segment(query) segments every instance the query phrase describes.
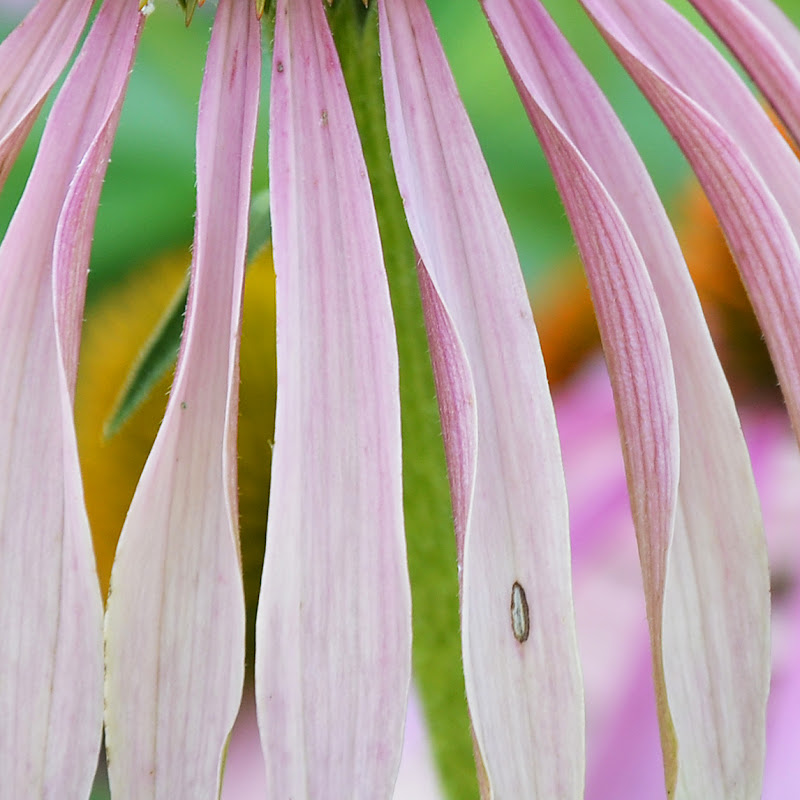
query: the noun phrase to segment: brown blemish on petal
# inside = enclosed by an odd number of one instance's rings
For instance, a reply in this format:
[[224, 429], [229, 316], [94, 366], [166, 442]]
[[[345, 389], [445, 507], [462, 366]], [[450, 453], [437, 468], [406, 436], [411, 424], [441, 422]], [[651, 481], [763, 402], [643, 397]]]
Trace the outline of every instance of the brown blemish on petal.
[[525, 592], [520, 583], [515, 581], [512, 587], [510, 609], [512, 629], [514, 635], [518, 642], [523, 643], [528, 639], [530, 630], [529, 609]]

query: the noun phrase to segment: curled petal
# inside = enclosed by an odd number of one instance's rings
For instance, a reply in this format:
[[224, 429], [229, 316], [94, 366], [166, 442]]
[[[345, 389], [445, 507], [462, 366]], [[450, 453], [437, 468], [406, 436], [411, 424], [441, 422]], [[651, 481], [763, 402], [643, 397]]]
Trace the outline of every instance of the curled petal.
[[784, 140], [730, 66], [706, 40], [674, 10], [659, 0], [582, 0], [598, 27], [682, 148], [711, 201], [738, 266], [771, 353], [796, 434], [800, 435], [800, 250], [797, 239], [800, 229], [800, 165]]
[[217, 798], [226, 743], [238, 709], [243, 681], [245, 612], [238, 550], [235, 447], [238, 398], [238, 343], [253, 151], [260, 86], [260, 28], [253, 5], [235, 0], [221, 0], [215, 20], [201, 93], [197, 138], [198, 203], [192, 278], [182, 349], [165, 417], [135, 494], [120, 539], [113, 572], [106, 621], [106, 731], [111, 789], [117, 798]]
[[453, 502], [462, 582], [463, 657], [468, 700], [478, 747], [493, 797], [580, 798], [583, 785], [583, 724], [582, 693], [573, 623], [566, 496], [554, 416], [531, 312], [513, 243], [490, 177], [423, 1], [397, 2], [379, 4], [381, 47], [388, 127], [398, 183], [420, 259], [418, 270], [442, 421]]
[[128, 0], [110, 0], [103, 7], [52, 110], [31, 176], [0, 250], [0, 328], [4, 345], [0, 354], [0, 624], [6, 645], [0, 649], [0, 764], [4, 794], [10, 797], [86, 797], [96, 766], [102, 722], [102, 606], [84, 501], [72, 415], [72, 403], [90, 243], [99, 194], [143, 20]]
[[390, 798], [397, 773], [410, 674], [410, 596], [403, 534], [398, 363], [389, 295], [371, 192], [348, 95], [322, 3], [317, 0], [281, 0], [277, 3], [271, 102], [270, 163], [274, 256], [276, 272], [278, 392], [267, 542], [257, 622], [256, 683], [258, 710], [270, 797]]
[[692, 0], [693, 4], [723, 39], [741, 62], [781, 117], [796, 141], [800, 140], [800, 32], [777, 6], [770, 0]]
[[[608, 110], [590, 79], [538, 1], [501, 3], [485, 0], [484, 6], [555, 176], [587, 270], [613, 386], [623, 442], [631, 503], [640, 553], [651, 634], [657, 691], [661, 700], [664, 751], [673, 753], [676, 746], [667, 704], [663, 665], [663, 608], [668, 554], [674, 525], [679, 469], [677, 400], [667, 335], [656, 295], [639, 247], [619, 206], [605, 182], [607, 166], [595, 156], [604, 152], [609, 160], [619, 149], [625, 135], [608, 118]], [[578, 128], [594, 131], [599, 124], [597, 151], [584, 152]]]
[[[737, 415], [677, 242], [650, 179], [631, 142], [601, 92], [536, 0], [517, 0], [510, 4], [483, 0], [532, 121], [542, 137], [551, 163], [562, 157], [567, 143], [582, 155], [581, 170], [594, 173], [607, 192], [612, 206], [605, 213], [622, 217], [637, 256], [630, 266], [647, 267], [666, 326], [675, 378], [679, 413], [680, 456], [676, 524], [667, 570], [647, 564], [659, 553], [645, 542], [655, 532], [643, 525], [634, 508], [650, 620], [667, 787], [671, 792], [677, 782], [695, 785], [679, 768], [685, 763], [687, 776], [699, 771], [715, 777], [721, 787], [757, 785], [763, 764], [765, 710], [769, 671], [768, 582], [765, 548], [756, 491]], [[608, 357], [609, 337], [605, 337], [609, 367], [638, 368], [623, 355]], [[584, 258], [589, 272], [604, 266], [593, 262], [594, 250], [583, 244]], [[608, 309], [598, 307], [601, 329]], [[663, 591], [663, 610], [658, 607], [658, 593]], [[562, 141], [556, 144], [552, 135], [557, 129]], [[742, 643], [747, 641], [747, 658], [742, 657]], [[629, 450], [632, 437], [624, 436]]]
[[749, 11], [759, 19], [762, 25], [769, 30], [785, 53], [798, 68], [800, 68], [800, 31], [787, 16], [785, 12], [772, 0], [739, 0]]
[[0, 45], [0, 190], [17, 155], [25, 140], [47, 95], [68, 61], [84, 28], [93, 0], [41, 0], [21, 23]]

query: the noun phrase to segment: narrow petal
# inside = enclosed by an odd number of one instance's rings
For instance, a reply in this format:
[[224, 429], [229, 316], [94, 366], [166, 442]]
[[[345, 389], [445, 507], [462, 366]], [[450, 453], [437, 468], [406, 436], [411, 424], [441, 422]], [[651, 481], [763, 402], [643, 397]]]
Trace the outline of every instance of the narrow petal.
[[24, 142], [48, 93], [66, 65], [84, 28], [93, 0], [40, 0], [21, 23], [0, 45], [0, 190]]
[[796, 141], [800, 141], [800, 34], [795, 26], [771, 0], [692, 0], [693, 4], [728, 45], [779, 114]]
[[0, 650], [0, 769], [4, 794], [10, 797], [86, 797], [95, 771], [102, 724], [102, 605], [84, 502], [72, 414], [72, 402], [89, 251], [99, 193], [143, 19], [127, 0], [110, 0], [104, 5], [52, 110], [31, 177], [0, 249], [0, 444], [0, 624], [5, 644]]
[[678, 142], [697, 175], [719, 219], [768, 344], [796, 434], [800, 436], [800, 250], [797, 239], [800, 229], [800, 165], [784, 140], [730, 66], [706, 40], [674, 10], [659, 0], [582, 0], [598, 27]]
[[238, 397], [238, 343], [255, 129], [260, 87], [261, 29], [252, 4], [233, 0], [221, 0], [215, 20], [200, 101], [197, 140], [198, 205], [191, 287], [182, 349], [165, 417], [136, 491], [119, 541], [106, 616], [106, 729], [111, 789], [115, 798], [217, 798], [225, 748], [239, 705], [243, 683], [245, 613], [238, 549], [235, 446]]
[[783, 10], [772, 0], [737, 0], [740, 4], [746, 7], [774, 37], [788, 57], [792, 60], [796, 67], [800, 68], [800, 31]]
[[270, 798], [321, 797], [377, 799], [391, 797], [400, 759], [410, 670], [410, 596], [403, 534], [398, 366], [393, 320], [371, 192], [348, 95], [322, 3], [317, 0], [281, 0], [277, 3], [271, 102], [270, 169], [278, 331], [278, 392], [267, 542], [256, 635], [256, 693]]
[[[735, 797], [732, 787], [758, 787], [763, 767], [765, 712], [769, 680], [769, 589], [765, 546], [756, 491], [748, 455], [733, 402], [676, 239], [650, 179], [631, 142], [605, 98], [537, 0], [517, 0], [510, 4], [483, 0], [533, 122], [547, 145], [555, 124], [605, 187], [615, 208], [623, 218], [651, 278], [666, 325], [678, 399], [680, 440], [680, 471], [677, 518], [665, 581], [663, 619], [653, 619], [654, 597], [648, 597], [652, 628], [663, 625], [663, 652], [654, 654], [667, 787], [705, 785], [703, 797]], [[655, 588], [648, 577], [647, 550], [640, 547], [646, 594]], [[651, 534], [637, 525], [639, 540]]]
[[256, 630], [256, 699], [271, 797], [391, 798], [400, 758], [411, 662], [410, 598], [403, 533], [398, 369], [394, 327], [372, 196], [347, 91], [322, 4], [317, 0], [282, 0], [277, 5], [270, 119], [270, 175], [278, 325], [278, 392], [267, 542]]
[[[667, 336], [657, 299], [640, 251], [619, 207], [571, 131], [572, 120], [560, 110], [563, 93], [581, 92], [580, 81], [587, 81], [569, 49], [539, 3], [499, 4], [487, 1], [484, 5], [510, 66], [561, 192], [587, 270], [613, 386], [624, 449], [632, 510], [637, 532], [653, 649], [654, 669], [661, 708], [665, 752], [673, 752], [676, 746], [667, 704], [662, 651], [662, 619], [668, 555], [674, 524], [678, 477], [678, 451], [677, 404]], [[585, 98], [580, 124], [593, 131], [596, 116], [603, 117], [603, 108], [592, 94]], [[613, 150], [618, 144], [619, 132], [606, 130], [605, 147]], [[538, 36], [544, 56], [533, 48]], [[553, 58], [553, 64], [540, 65], [541, 59]]]
[[566, 495], [553, 409], [526, 291], [513, 243], [489, 174], [423, 0], [379, 4], [381, 46], [388, 128], [398, 182], [412, 233], [420, 255], [419, 276], [439, 400], [452, 493], [462, 579], [463, 656], [468, 699], [477, 743], [493, 797], [581, 798], [584, 766], [582, 690], [573, 622]]

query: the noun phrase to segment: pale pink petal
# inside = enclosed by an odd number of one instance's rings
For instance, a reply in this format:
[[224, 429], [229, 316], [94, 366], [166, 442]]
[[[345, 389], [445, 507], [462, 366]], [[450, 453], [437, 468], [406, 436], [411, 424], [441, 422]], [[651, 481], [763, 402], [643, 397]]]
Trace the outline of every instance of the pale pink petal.
[[[664, 586], [663, 618], [655, 618], [659, 587], [651, 582], [647, 548], [640, 544], [653, 533], [637, 524], [651, 625], [657, 637], [663, 619], [664, 654], [655, 653], [656, 683], [660, 706], [667, 786], [675, 784], [678, 757], [686, 755], [699, 771], [718, 772], [722, 786], [758, 785], [763, 762], [765, 710], [769, 676], [769, 594], [766, 555], [756, 491], [736, 411], [676, 239], [644, 166], [605, 98], [537, 0], [520, 0], [510, 3], [483, 0], [524, 101], [552, 162], [558, 151], [548, 144], [556, 125], [571, 147], [578, 149], [624, 219], [650, 275], [666, 324], [678, 398], [680, 435], [680, 470], [677, 523]], [[613, 378], [615, 360], [606, 350]], [[663, 658], [664, 675], [657, 674]]]
[[800, 34], [795, 26], [771, 0], [692, 0], [693, 4], [728, 45], [776, 110], [796, 140], [800, 140]]
[[[675, 517], [679, 459], [677, 401], [667, 334], [654, 290], [638, 244], [607, 182], [607, 168], [596, 156], [604, 151], [609, 164], [626, 152], [626, 141], [593, 83], [538, 2], [487, 3], [483, 3], [554, 174], [586, 266], [615, 395], [627, 469], [631, 505], [637, 533], [651, 633], [656, 684], [661, 702], [665, 746], [671, 753], [675, 748], [666, 698], [662, 646], [663, 608], [668, 556]], [[596, 132], [602, 144], [583, 153], [582, 132]], [[651, 198], [641, 197], [644, 205], [652, 205]]]
[[182, 349], [165, 417], [127, 515], [112, 574], [106, 621], [106, 729], [110, 784], [114, 798], [216, 798], [220, 784], [224, 750], [239, 707], [243, 681], [245, 612], [238, 550], [235, 447], [238, 398], [238, 343], [253, 151], [260, 86], [261, 53], [260, 28], [252, 3], [222, 0], [215, 20], [200, 101], [197, 140], [198, 204], [192, 279]]
[[[781, 8], [772, 0], [738, 0], [740, 4], [749, 9], [771, 33], [784, 51], [798, 68], [800, 68], [800, 31]], [[785, 2], [783, 7], [787, 7]]]
[[278, 330], [278, 392], [267, 542], [257, 623], [256, 678], [258, 710], [270, 797], [390, 798], [401, 753], [410, 667], [410, 598], [403, 533], [398, 365], [394, 329], [376, 219], [364, 160], [336, 51], [320, 0], [281, 0], [277, 3], [271, 102], [270, 171]]
[[441, 414], [452, 491], [462, 582], [463, 655], [467, 694], [475, 736], [494, 797], [579, 798], [583, 793], [584, 747], [582, 691], [573, 623], [566, 496], [554, 415], [529, 303], [513, 243], [490, 177], [423, 0], [379, 3], [382, 62], [388, 125], [394, 163], [410, 228], [420, 255], [419, 276]]
[[31, 177], [0, 249], [0, 460], [0, 625], [4, 643], [0, 650], [0, 752], [1, 793], [11, 798], [87, 796], [97, 762], [102, 722], [102, 605], [84, 502], [72, 414], [72, 399], [89, 251], [98, 197], [143, 19], [129, 0], [109, 0], [104, 6], [52, 110]]
[[93, 0], [40, 0], [20, 24], [0, 45], [0, 190], [17, 155], [25, 140], [48, 93], [66, 65], [84, 28]]
[[784, 140], [730, 66], [702, 36], [669, 6], [659, 0], [582, 0], [621, 61], [630, 72], [683, 149], [714, 207], [738, 266], [771, 353], [796, 434], [800, 435], [800, 251], [797, 240], [800, 230], [800, 165]]

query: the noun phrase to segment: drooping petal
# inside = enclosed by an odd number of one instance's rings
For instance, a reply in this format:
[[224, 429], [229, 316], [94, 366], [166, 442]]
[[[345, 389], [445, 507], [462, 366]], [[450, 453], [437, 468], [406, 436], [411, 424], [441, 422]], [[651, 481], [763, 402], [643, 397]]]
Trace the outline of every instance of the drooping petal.
[[106, 731], [111, 789], [115, 798], [217, 798], [224, 750], [239, 705], [243, 681], [245, 612], [238, 549], [235, 446], [238, 397], [238, 343], [255, 129], [260, 87], [260, 27], [252, 3], [222, 0], [215, 20], [200, 101], [197, 140], [198, 203], [192, 278], [182, 349], [165, 417], [134, 497], [120, 539], [112, 575], [106, 622]]
[[786, 54], [799, 69], [800, 67], [800, 31], [781, 8], [772, 0], [738, 0], [743, 5], [749, 9], [770, 32]]
[[398, 769], [410, 675], [410, 597], [403, 532], [398, 367], [394, 329], [374, 207], [360, 143], [335, 47], [320, 0], [281, 0], [277, 4], [271, 102], [270, 169], [278, 331], [278, 392], [267, 542], [256, 631], [256, 695], [270, 798], [305, 797], [390, 798]]
[[25, 140], [48, 93], [66, 65], [84, 28], [93, 0], [40, 0], [21, 23], [0, 45], [0, 190], [17, 155]]
[[[560, 110], [561, 94], [581, 91], [580, 82], [587, 80], [539, 3], [484, 4], [485, 9], [500, 41], [563, 198], [587, 271], [613, 385], [623, 440], [632, 509], [637, 532], [651, 634], [657, 690], [660, 697], [665, 750], [672, 752], [675, 748], [667, 704], [662, 659], [662, 625], [668, 554], [674, 525], [678, 477], [678, 450], [677, 404], [667, 336], [658, 303], [639, 248], [622, 213], [593, 164], [574, 137], [571, 118]], [[603, 118], [603, 105], [590, 93], [584, 100], [582, 124], [594, 130], [594, 117]], [[618, 147], [619, 132], [611, 129], [605, 133], [605, 148]], [[541, 57], [531, 44], [538, 36], [547, 55]], [[539, 66], [540, 59], [553, 58], [553, 64]]]
[[[667, 787], [702, 785], [698, 773], [707, 777], [705, 796], [730, 796], [731, 787], [759, 786], [763, 767], [765, 707], [769, 681], [769, 596], [765, 546], [756, 491], [735, 408], [676, 239], [650, 179], [631, 142], [601, 92], [537, 0], [518, 0], [509, 4], [483, 0], [524, 102], [552, 163], [566, 146], [575, 148], [605, 188], [616, 213], [622, 216], [640, 256], [636, 261], [648, 269], [666, 325], [678, 399], [680, 439], [680, 470], [677, 523], [665, 583], [663, 612], [658, 608], [648, 552], [640, 543], [652, 533], [637, 525], [652, 630], [663, 626], [663, 653], [654, 653]], [[584, 245], [584, 258], [589, 272], [598, 268]], [[552, 137], [556, 129], [564, 139], [556, 145]], [[597, 308], [602, 329], [604, 308]], [[742, 656], [742, 642], [747, 642], [747, 657]], [[618, 357], [608, 359], [613, 369]]]
[[571, 600], [567, 506], [555, 421], [529, 303], [513, 243], [493, 185], [423, 0], [379, 3], [382, 60], [388, 127], [398, 183], [420, 259], [418, 269], [443, 426], [462, 575], [463, 656], [468, 700], [478, 746], [493, 797], [580, 798], [583, 786], [583, 709]]
[[728, 45], [776, 110], [796, 140], [800, 140], [800, 32], [777, 6], [770, 0], [692, 0], [693, 4]]
[[800, 436], [800, 251], [797, 238], [800, 233], [800, 164], [752, 95], [719, 53], [680, 15], [660, 0], [581, 0], [614, 51], [654, 107], [683, 150], [713, 206], [740, 271], [769, 348], [796, 434]]
[[0, 484], [0, 622], [4, 643], [0, 650], [0, 758], [3, 793], [9, 797], [86, 797], [95, 770], [102, 726], [102, 605], [84, 502], [72, 414], [72, 401], [89, 250], [98, 197], [143, 19], [129, 0], [110, 0], [104, 5], [52, 110], [31, 177], [0, 249]]

